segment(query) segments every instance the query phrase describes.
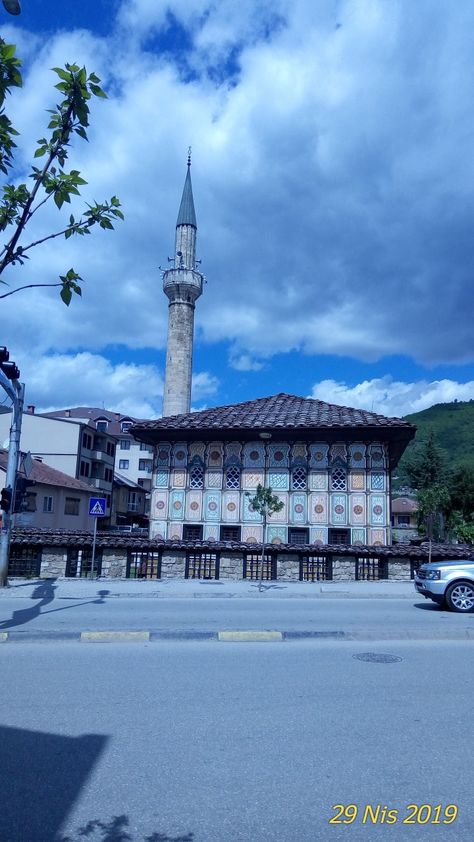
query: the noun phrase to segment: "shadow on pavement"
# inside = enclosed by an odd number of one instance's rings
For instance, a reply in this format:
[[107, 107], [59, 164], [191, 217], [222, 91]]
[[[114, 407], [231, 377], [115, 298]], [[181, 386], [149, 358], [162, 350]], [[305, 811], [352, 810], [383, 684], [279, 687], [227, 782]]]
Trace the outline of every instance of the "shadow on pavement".
[[54, 842], [60, 830], [106, 745], [108, 736], [86, 735], [78, 737], [69, 737], [56, 734], [4, 727], [0, 727], [0, 764], [2, 784], [2, 801], [0, 813], [0, 841], [5, 842]]
[[94, 842], [193, 842], [194, 838], [194, 833], [188, 833], [184, 835], [175, 836], [171, 836], [165, 833], [155, 832], [145, 837], [132, 837], [128, 831], [129, 825], [129, 818], [125, 815], [113, 817], [110, 821], [105, 823], [100, 820], [92, 820], [82, 827], [78, 828], [77, 832], [77, 836], [60, 836], [54, 842], [77, 842], [78, 839], [88, 838]]
[[40, 582], [31, 595], [31, 600], [39, 600], [36, 604], [28, 608], [14, 611], [11, 618], [0, 622], [0, 631], [26, 624], [37, 617], [41, 615], [58, 612], [88, 604], [105, 604], [105, 597], [111, 592], [107, 590], [102, 590], [98, 591], [99, 599], [88, 600], [81, 602], [76, 602], [72, 605], [64, 606], [47, 610], [41, 610], [54, 601], [56, 587], [54, 584], [57, 579], [48, 579]]

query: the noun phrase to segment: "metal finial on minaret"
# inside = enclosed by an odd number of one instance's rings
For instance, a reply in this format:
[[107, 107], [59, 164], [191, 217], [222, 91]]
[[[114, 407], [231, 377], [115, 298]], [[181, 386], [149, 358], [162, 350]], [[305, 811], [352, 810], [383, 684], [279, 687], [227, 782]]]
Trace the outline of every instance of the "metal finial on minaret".
[[187, 171], [176, 225], [175, 248], [173, 267], [163, 272], [163, 289], [169, 300], [168, 336], [163, 407], [163, 416], [182, 414], [190, 412], [195, 301], [202, 294], [203, 276], [196, 268], [196, 242], [197, 226], [190, 171], [191, 159], [191, 146], [188, 151]]

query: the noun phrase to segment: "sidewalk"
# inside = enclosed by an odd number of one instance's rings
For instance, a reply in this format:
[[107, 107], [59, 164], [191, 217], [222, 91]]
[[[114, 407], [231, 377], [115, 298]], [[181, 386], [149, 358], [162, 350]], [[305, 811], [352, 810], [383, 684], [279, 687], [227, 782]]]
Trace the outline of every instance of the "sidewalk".
[[413, 581], [401, 581], [293, 582], [264, 582], [260, 591], [258, 582], [251, 581], [213, 580], [189, 580], [169, 579], [161, 580], [105, 579], [101, 578], [92, 580], [82, 579], [10, 579], [8, 588], [0, 588], [0, 597], [27, 599], [35, 598], [34, 591], [41, 586], [53, 587], [55, 599], [81, 599], [94, 598], [99, 594], [104, 598], [206, 599], [212, 598], [304, 599], [413, 599], [415, 593]]

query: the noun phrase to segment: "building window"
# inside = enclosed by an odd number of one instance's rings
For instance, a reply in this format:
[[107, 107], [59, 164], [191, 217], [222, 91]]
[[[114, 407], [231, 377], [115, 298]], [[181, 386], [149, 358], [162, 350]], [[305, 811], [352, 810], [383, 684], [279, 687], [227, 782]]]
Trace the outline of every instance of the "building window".
[[183, 524], [183, 541], [193, 541], [202, 540], [203, 534], [203, 525], [187, 524]]
[[114, 455], [115, 457], [115, 445], [111, 442], [107, 442], [106, 449], [107, 454], [113, 457]]
[[185, 578], [202, 579], [219, 579], [219, 558], [216, 553], [192, 552], [186, 553]]
[[[243, 570], [243, 579], [259, 580], [261, 577], [261, 563], [262, 565], [261, 553], [244, 553]], [[276, 556], [269, 554], [265, 554], [263, 564], [263, 580], [273, 580], [277, 578], [276, 560]]]
[[146, 491], [150, 491], [151, 489], [151, 480], [149, 479], [143, 479], [139, 478], [137, 484]]
[[123, 433], [127, 433], [133, 425], [133, 421], [122, 421], [121, 424], [121, 430]]
[[53, 497], [51, 496], [44, 496], [43, 499], [43, 512], [46, 513], [52, 513], [53, 511]]
[[402, 514], [397, 516], [398, 526], [409, 526], [410, 524], [410, 515], [409, 515]]
[[307, 470], [303, 467], [295, 467], [292, 472], [291, 480], [292, 490], [307, 490]]
[[224, 525], [220, 527], [220, 541], [233, 541], [240, 542], [241, 538], [241, 526], [230, 526]]
[[82, 436], [82, 448], [90, 450], [92, 446], [92, 436], [89, 434], [84, 432]]
[[204, 484], [204, 469], [200, 466], [195, 466], [190, 470], [189, 479], [189, 487], [192, 489], [202, 489]]
[[[92, 548], [79, 549], [69, 548], [67, 551], [67, 556], [65, 576], [74, 578], [89, 577], [91, 574], [92, 558]], [[94, 563], [94, 572], [99, 576], [101, 572], [102, 556], [102, 550], [98, 549], [96, 552]]]
[[152, 473], [152, 460], [144, 459], [140, 459], [139, 461], [139, 465], [138, 467], [140, 471], [144, 471], [148, 473]]
[[119, 470], [128, 470], [129, 468], [129, 460], [124, 459], [120, 459], [122, 460], [119, 460]]
[[104, 471], [104, 478], [105, 482], [109, 483], [113, 481], [113, 470], [108, 468], [107, 467]]
[[304, 528], [291, 528], [290, 526], [288, 536], [288, 544], [298, 544], [303, 545], [309, 543], [309, 533], [308, 529]]
[[141, 442], [140, 445], [140, 451], [154, 452], [153, 451], [153, 447], [147, 443]]
[[347, 474], [345, 469], [341, 467], [337, 467], [333, 469], [331, 476], [331, 490], [336, 491], [342, 491], [346, 490], [347, 486]]
[[299, 577], [300, 581], [321, 581], [332, 580], [333, 576], [332, 565], [332, 559], [311, 555], [305, 555], [300, 558], [300, 564]]
[[240, 467], [232, 466], [227, 469], [226, 474], [226, 489], [240, 489], [241, 475]]
[[90, 474], [90, 463], [84, 460], [81, 460], [80, 465], [80, 476], [88, 477]]
[[80, 498], [66, 497], [65, 500], [64, 515], [71, 515], [78, 516], [80, 508]]
[[385, 559], [362, 557], [358, 557], [356, 560], [355, 576], [356, 580], [381, 580], [388, 579], [388, 561]]
[[96, 428], [98, 432], [107, 432], [108, 422], [106, 419], [96, 420]]
[[130, 448], [130, 440], [128, 439], [120, 439], [119, 446], [121, 450], [129, 450]]
[[351, 539], [350, 529], [334, 529], [328, 529], [328, 543], [338, 545], [344, 544], [345, 545], [350, 545], [350, 537]]
[[155, 552], [151, 551], [128, 551], [126, 578], [133, 578], [156, 579], [161, 579], [161, 563], [162, 551]]
[[33, 545], [22, 545], [11, 545], [9, 550], [8, 575], [12, 577], [32, 577], [40, 575], [41, 563], [41, 549]]

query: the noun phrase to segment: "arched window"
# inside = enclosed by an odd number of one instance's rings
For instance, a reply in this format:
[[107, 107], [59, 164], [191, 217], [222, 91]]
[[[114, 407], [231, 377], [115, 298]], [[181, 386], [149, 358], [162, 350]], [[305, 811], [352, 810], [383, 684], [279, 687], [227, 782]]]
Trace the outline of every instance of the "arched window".
[[189, 487], [192, 489], [202, 489], [204, 484], [204, 470], [200, 465], [196, 465], [191, 468], [189, 476]]
[[307, 472], [305, 468], [301, 466], [294, 468], [292, 472], [292, 489], [297, 490], [306, 490], [307, 486]]
[[341, 467], [336, 467], [332, 470], [331, 479], [331, 490], [336, 491], [345, 491], [347, 488], [347, 473], [345, 469]]
[[227, 468], [225, 482], [225, 487], [228, 489], [240, 489], [241, 471], [239, 467], [234, 465]]

